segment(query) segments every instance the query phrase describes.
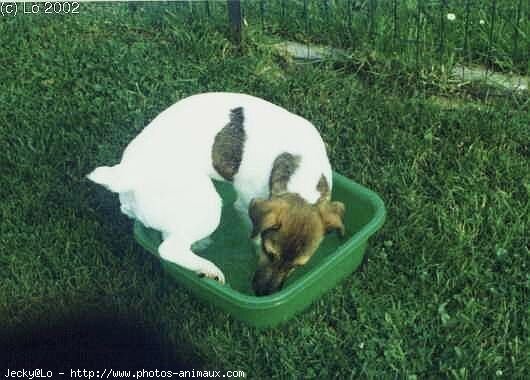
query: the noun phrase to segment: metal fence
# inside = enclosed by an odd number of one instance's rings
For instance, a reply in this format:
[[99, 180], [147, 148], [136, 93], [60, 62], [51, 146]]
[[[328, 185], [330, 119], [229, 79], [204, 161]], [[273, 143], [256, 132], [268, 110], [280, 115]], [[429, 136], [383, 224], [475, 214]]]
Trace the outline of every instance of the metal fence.
[[[237, 44], [241, 41], [240, 33], [245, 34], [245, 29], [256, 31], [288, 41], [296, 41], [310, 46], [321, 45], [342, 49], [348, 52], [365, 52], [383, 59], [394, 59], [413, 67], [418, 71], [434, 71], [450, 76], [460, 76], [461, 80], [482, 77], [508, 89], [527, 90], [530, 52], [530, 2], [525, 0], [440, 0], [434, 1], [404, 0], [250, 0], [246, 1], [197, 1], [159, 2], [158, 6], [191, 21], [227, 24], [230, 19]], [[138, 2], [133, 7], [154, 8], [154, 4]]]

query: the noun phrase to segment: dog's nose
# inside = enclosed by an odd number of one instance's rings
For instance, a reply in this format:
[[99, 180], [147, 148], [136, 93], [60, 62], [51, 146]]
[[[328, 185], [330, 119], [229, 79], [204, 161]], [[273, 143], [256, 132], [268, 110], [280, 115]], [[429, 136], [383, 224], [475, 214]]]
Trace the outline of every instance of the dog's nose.
[[255, 274], [252, 281], [252, 287], [256, 296], [264, 296], [269, 294], [272, 293], [271, 287], [270, 284], [271, 284], [270, 277], [265, 275], [261, 272], [258, 270]]
[[269, 273], [265, 274], [259, 271], [254, 275], [252, 283], [253, 290], [256, 296], [264, 296], [269, 295], [280, 290], [283, 286], [285, 276], [271, 275], [273, 273]]
[[265, 296], [269, 295], [273, 293], [279, 289], [276, 289], [269, 284], [265, 284], [258, 287], [254, 287], [254, 291], [256, 296]]

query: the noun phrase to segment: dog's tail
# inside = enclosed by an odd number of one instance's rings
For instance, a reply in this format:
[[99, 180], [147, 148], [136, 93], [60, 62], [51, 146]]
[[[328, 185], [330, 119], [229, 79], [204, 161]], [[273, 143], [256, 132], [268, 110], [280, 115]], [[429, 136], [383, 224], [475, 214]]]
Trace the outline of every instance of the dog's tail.
[[132, 189], [133, 185], [131, 181], [130, 176], [126, 175], [123, 165], [119, 164], [111, 167], [107, 166], [102, 166], [97, 168], [89, 174], [87, 176], [88, 179], [94, 182], [103, 186], [110, 191], [117, 193], [127, 192]]

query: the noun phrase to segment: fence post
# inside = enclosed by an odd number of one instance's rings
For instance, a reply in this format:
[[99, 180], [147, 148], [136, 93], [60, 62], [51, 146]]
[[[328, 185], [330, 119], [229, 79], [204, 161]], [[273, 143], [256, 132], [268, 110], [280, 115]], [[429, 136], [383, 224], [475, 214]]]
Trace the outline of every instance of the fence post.
[[241, 45], [242, 38], [241, 34], [242, 30], [242, 16], [241, 11], [240, 0], [227, 0], [229, 21], [233, 39], [235, 43], [239, 46]]

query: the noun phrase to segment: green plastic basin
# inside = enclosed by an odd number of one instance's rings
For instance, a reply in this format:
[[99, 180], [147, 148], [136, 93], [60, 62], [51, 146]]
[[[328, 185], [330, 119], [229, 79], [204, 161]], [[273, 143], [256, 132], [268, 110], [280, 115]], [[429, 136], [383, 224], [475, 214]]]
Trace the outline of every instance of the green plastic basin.
[[[160, 258], [163, 267], [172, 278], [207, 303], [215, 305], [238, 319], [256, 327], [274, 326], [286, 320], [307, 307], [325, 292], [335, 286], [339, 281], [353, 272], [362, 261], [369, 237], [381, 227], [385, 218], [385, 209], [382, 201], [374, 192], [334, 172], [332, 199], [342, 201], [346, 207], [344, 222], [346, 229], [346, 236], [341, 239], [335, 234], [328, 234], [315, 254], [306, 265], [296, 270], [287, 280], [282, 290], [271, 295], [259, 297], [253, 295], [251, 280], [257, 264], [257, 259], [249, 238], [249, 232], [231, 204], [235, 201], [235, 193], [230, 184], [218, 182], [214, 184], [224, 200], [221, 224], [211, 237], [212, 242], [208, 247], [197, 253], [213, 262], [223, 271], [227, 284], [222, 285], [211, 279], [199, 277], [194, 273]], [[158, 256], [158, 247], [161, 242], [160, 233], [136, 222], [134, 226], [134, 234], [137, 241], [148, 251]]]

